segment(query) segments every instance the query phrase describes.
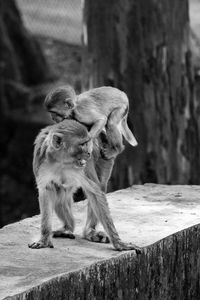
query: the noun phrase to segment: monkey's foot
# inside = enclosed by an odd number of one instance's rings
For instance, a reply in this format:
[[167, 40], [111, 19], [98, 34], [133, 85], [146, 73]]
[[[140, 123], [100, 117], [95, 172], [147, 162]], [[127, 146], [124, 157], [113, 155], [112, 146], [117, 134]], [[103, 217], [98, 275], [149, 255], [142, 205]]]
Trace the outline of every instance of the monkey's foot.
[[75, 239], [75, 236], [70, 230], [60, 229], [59, 230], [53, 231], [53, 237], [56, 238], [64, 238]]
[[32, 249], [36, 249], [47, 248], [54, 248], [52, 241], [49, 239], [45, 240], [40, 240], [37, 242], [33, 242], [32, 244], [28, 244], [28, 247]]
[[104, 233], [105, 232], [92, 230], [91, 231], [85, 234], [84, 233], [84, 238], [92, 242], [101, 243], [110, 243], [109, 237]]
[[114, 246], [116, 250], [120, 251], [135, 250], [137, 254], [140, 254], [141, 252], [141, 248], [131, 243], [127, 243], [123, 242], [120, 240], [118, 241], [113, 243]]
[[116, 149], [111, 149], [107, 146], [102, 148], [101, 149], [101, 154], [102, 158], [108, 160], [114, 158], [118, 155], [118, 151], [114, 150]]

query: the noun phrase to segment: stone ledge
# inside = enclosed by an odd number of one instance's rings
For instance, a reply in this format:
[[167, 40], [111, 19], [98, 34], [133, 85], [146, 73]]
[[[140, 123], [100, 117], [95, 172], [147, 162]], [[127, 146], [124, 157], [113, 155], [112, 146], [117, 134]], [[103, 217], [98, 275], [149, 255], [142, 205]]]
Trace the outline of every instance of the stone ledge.
[[[200, 274], [200, 226], [195, 224], [199, 223], [200, 217], [200, 186], [179, 186], [149, 185], [136, 186], [107, 195], [109, 203], [116, 226], [123, 240], [133, 242], [140, 246], [145, 247], [143, 253], [138, 256], [132, 251], [120, 253], [113, 250], [112, 245], [91, 243], [82, 239], [80, 235], [84, 223], [86, 206], [86, 201], [74, 205], [77, 224], [76, 230], [77, 238], [74, 240], [54, 239], [54, 249], [31, 250], [26, 245], [39, 234], [40, 221], [38, 216], [9, 225], [0, 230], [0, 299], [88, 299], [150, 299], [171, 299], [176, 295], [175, 299], [198, 299], [200, 292], [200, 284], [199, 280]], [[59, 221], [55, 218], [54, 223], [55, 227], [59, 226]]]

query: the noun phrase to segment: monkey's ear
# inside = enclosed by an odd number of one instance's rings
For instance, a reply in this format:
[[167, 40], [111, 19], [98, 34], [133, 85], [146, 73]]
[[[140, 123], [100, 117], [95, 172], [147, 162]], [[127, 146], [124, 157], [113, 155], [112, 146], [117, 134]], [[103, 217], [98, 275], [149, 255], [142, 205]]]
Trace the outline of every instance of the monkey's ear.
[[74, 108], [75, 105], [74, 104], [73, 100], [68, 98], [69, 99], [65, 99], [64, 101], [64, 105], [65, 107], [70, 109]]
[[61, 147], [63, 142], [62, 137], [62, 136], [57, 134], [53, 134], [52, 139], [52, 146], [56, 149], [60, 149]]

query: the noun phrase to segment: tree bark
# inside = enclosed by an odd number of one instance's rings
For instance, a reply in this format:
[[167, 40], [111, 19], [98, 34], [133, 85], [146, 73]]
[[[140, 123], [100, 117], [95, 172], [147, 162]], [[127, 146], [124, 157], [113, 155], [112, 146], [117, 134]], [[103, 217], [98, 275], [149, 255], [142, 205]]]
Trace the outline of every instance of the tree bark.
[[123, 154], [119, 156], [112, 177], [112, 189], [121, 188], [134, 183], [152, 182], [163, 183], [200, 183], [200, 173], [199, 140], [200, 124], [198, 120], [199, 112], [199, 105], [194, 96], [194, 86], [191, 53], [189, 45], [189, 21], [188, 0], [169, 1], [163, 0], [95, 0], [85, 0], [84, 9], [83, 32], [84, 53], [83, 60], [83, 89], [86, 89], [103, 85], [111, 85], [126, 91], [130, 102], [129, 125], [136, 135], [139, 144], [138, 148], [127, 147]]
[[[0, 163], [0, 196], [1, 200], [0, 207], [0, 227], [8, 223], [38, 212], [38, 207], [32, 172], [32, 145], [37, 132], [41, 128], [42, 124], [38, 124], [30, 118], [37, 114], [35, 108], [30, 112], [30, 106], [34, 99], [39, 98], [44, 92], [39, 90], [37, 93], [38, 85], [48, 82], [54, 78], [43, 54], [39, 44], [36, 39], [25, 29], [18, 9], [14, 0], [0, 0], [0, 154], [1, 158]], [[42, 104], [40, 110], [42, 110]]]

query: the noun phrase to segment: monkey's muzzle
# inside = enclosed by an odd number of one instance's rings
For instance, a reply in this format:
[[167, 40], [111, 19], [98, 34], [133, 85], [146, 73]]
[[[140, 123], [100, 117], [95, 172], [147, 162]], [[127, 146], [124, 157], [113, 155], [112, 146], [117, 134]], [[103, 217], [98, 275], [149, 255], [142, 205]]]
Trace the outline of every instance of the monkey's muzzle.
[[86, 166], [87, 161], [84, 159], [78, 159], [77, 161], [77, 165], [78, 167], [82, 167], [82, 168]]

